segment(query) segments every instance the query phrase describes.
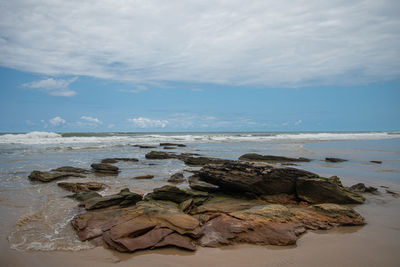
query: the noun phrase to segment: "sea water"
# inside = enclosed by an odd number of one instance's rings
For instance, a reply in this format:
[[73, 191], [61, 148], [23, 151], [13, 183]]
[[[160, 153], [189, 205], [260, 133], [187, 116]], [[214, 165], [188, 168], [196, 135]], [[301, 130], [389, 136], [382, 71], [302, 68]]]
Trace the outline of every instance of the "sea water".
[[[168, 184], [167, 179], [176, 172], [183, 172], [186, 178], [192, 175], [189, 167], [177, 159], [159, 160], [147, 160], [144, 155], [153, 150], [180, 153], [195, 153], [206, 156], [230, 159], [235, 159], [246, 153], [253, 153], [295, 157], [307, 157], [313, 161], [300, 163], [296, 167], [319, 173], [324, 176], [339, 175], [346, 186], [359, 181], [374, 186], [398, 186], [400, 182], [400, 133], [391, 132], [343, 133], [67, 133], [33, 132], [21, 134], [0, 134], [0, 212], [2, 219], [0, 230], [1, 237], [7, 237], [9, 244], [12, 248], [25, 251], [34, 250], [48, 251], [55, 250], [76, 250], [92, 248], [91, 244], [78, 240], [70, 224], [73, 216], [85, 211], [77, 206], [77, 202], [64, 196], [72, 194], [57, 186], [57, 181], [46, 183], [31, 182], [28, 178], [29, 173], [34, 170], [46, 171], [62, 166], [72, 166], [90, 169], [91, 164], [110, 157], [137, 157], [140, 162], [121, 162], [114, 164], [122, 170], [118, 176], [101, 176], [90, 173], [87, 178], [68, 178], [70, 182], [87, 181], [97, 181], [108, 185], [100, 194], [104, 195], [113, 194], [126, 187], [134, 192], [145, 194], [158, 187]], [[163, 142], [181, 143], [187, 146], [165, 151], [159, 144]], [[324, 162], [325, 157], [337, 157], [349, 160], [341, 163]], [[152, 180], [137, 180], [132, 177], [147, 174], [155, 175]], [[157, 147], [146, 149], [140, 148], [134, 145], [147, 145]], [[382, 164], [371, 163], [370, 160], [381, 160]], [[186, 182], [178, 186], [183, 187], [189, 186]]]

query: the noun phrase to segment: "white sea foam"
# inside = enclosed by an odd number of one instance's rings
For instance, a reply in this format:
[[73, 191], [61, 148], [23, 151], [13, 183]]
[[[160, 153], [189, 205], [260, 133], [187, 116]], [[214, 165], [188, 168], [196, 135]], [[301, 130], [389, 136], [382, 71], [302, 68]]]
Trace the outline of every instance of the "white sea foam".
[[105, 145], [153, 144], [161, 142], [172, 142], [193, 143], [216, 142], [265, 141], [278, 141], [282, 140], [295, 141], [319, 141], [342, 140], [375, 140], [396, 138], [400, 138], [400, 133], [377, 132], [357, 133], [331, 133], [327, 132], [323, 133], [202, 133], [192, 134], [186, 133], [170, 135], [171, 134], [121, 134], [121, 133], [102, 135], [97, 134], [91, 135], [87, 134], [83, 136], [62, 136], [61, 134], [50, 132], [32, 132], [23, 134], [8, 134], [0, 135], [0, 144], [46, 145], [59, 144], [63, 145], [68, 144], [92, 144], [97, 145], [101, 144], [101, 149]]

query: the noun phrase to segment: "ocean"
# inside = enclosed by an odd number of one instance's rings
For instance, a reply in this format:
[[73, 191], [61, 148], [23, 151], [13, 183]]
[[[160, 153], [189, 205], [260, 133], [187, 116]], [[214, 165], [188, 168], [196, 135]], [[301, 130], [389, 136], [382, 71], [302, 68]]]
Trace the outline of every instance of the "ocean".
[[[25, 252], [30, 251], [75, 251], [93, 248], [91, 244], [78, 240], [70, 224], [71, 219], [82, 211], [74, 200], [64, 197], [71, 194], [57, 186], [57, 182], [43, 184], [29, 181], [28, 176], [33, 169], [45, 171], [62, 166], [72, 166], [90, 169], [90, 165], [104, 158], [117, 157], [137, 157], [139, 162], [120, 162], [116, 164], [122, 171], [118, 176], [101, 176], [89, 173], [88, 178], [69, 178], [68, 181], [98, 181], [106, 184], [107, 188], [99, 193], [105, 195], [116, 193], [127, 186], [131, 191], [144, 194], [166, 184], [169, 177], [176, 172], [183, 172], [186, 178], [192, 174], [187, 170], [196, 169], [187, 166], [181, 161], [175, 159], [161, 160], [147, 160], [144, 155], [152, 150], [179, 153], [195, 153], [206, 156], [228, 159], [235, 159], [246, 153], [253, 153], [294, 157], [307, 157], [313, 161], [299, 163], [295, 167], [318, 173], [324, 176], [338, 175], [346, 187], [360, 181], [376, 187], [387, 186], [395, 189], [400, 187], [400, 132], [381, 132], [269, 133], [87, 133], [31, 132], [16, 134], [0, 134], [0, 212], [2, 219], [0, 229], [1, 247], [14, 249]], [[165, 151], [159, 144], [163, 142], [181, 143], [187, 146]], [[341, 163], [325, 162], [325, 157], [336, 157], [349, 160]], [[147, 174], [155, 175], [152, 180], [137, 180], [132, 177]], [[134, 145], [148, 145], [156, 148], [141, 148]], [[372, 160], [380, 160], [382, 164], [371, 163]], [[187, 182], [178, 186], [188, 187]]]

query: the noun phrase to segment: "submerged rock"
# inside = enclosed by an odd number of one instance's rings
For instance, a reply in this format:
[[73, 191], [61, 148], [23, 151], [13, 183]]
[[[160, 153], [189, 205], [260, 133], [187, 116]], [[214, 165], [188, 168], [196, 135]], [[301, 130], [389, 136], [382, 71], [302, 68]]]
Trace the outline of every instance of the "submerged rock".
[[90, 165], [94, 170], [96, 172], [103, 173], [118, 174], [119, 172], [119, 168], [110, 164], [106, 163], [97, 163], [99, 164], [94, 163]]
[[132, 146], [137, 147], [145, 149], [156, 148], [156, 146], [148, 145], [134, 145]]
[[301, 158], [303, 157], [297, 158], [293, 158], [280, 156], [266, 155], [261, 155], [253, 153], [248, 153], [250, 154], [245, 154], [239, 157], [239, 160], [248, 161], [255, 161], [270, 162], [275, 163], [300, 162], [310, 162], [311, 160], [307, 158]]
[[74, 193], [76, 194], [66, 196], [66, 197], [75, 199], [79, 201], [85, 201], [91, 198], [98, 197], [102, 197], [99, 193], [95, 192], [77, 192], [79, 193]]
[[31, 181], [50, 182], [54, 180], [56, 180], [71, 177], [76, 177], [85, 178], [85, 176], [81, 174], [77, 173], [56, 172], [48, 172], [38, 171], [34, 170], [36, 171], [32, 171], [30, 175], [28, 177]]
[[331, 157], [329, 158], [325, 158], [326, 163], [327, 162], [331, 162], [335, 163], [348, 161], [349, 160], [339, 158], [335, 158]]
[[64, 166], [51, 170], [52, 172], [56, 172], [73, 173], [79, 173], [83, 174], [84, 173], [88, 173], [89, 171], [85, 169], [81, 168], [74, 167], [70, 166]]
[[79, 183], [75, 183], [63, 182], [57, 183], [58, 186], [66, 190], [73, 192], [82, 192], [97, 191], [103, 189], [104, 185], [104, 184], [97, 182], [90, 181], [92, 182]]
[[358, 183], [350, 187], [350, 189], [356, 192], [365, 193], [377, 193], [378, 191], [378, 189], [374, 187], [370, 186], [367, 187], [364, 183]]
[[160, 146], [170, 146], [171, 147], [172, 146], [185, 147], [187, 146], [183, 144], [173, 143], [160, 143]]
[[101, 163], [108, 163], [112, 164], [113, 163], [117, 163], [119, 161], [137, 162], [140, 161], [136, 158], [106, 158], [101, 160]]
[[142, 176], [138, 176], [132, 177], [135, 179], [150, 179], [154, 178], [154, 175], [140, 175]]
[[382, 164], [382, 161], [376, 160], [372, 160], [370, 161], [371, 163]]
[[172, 175], [171, 176], [168, 180], [168, 182], [173, 183], [181, 183], [185, 181], [183, 173], [176, 173]]

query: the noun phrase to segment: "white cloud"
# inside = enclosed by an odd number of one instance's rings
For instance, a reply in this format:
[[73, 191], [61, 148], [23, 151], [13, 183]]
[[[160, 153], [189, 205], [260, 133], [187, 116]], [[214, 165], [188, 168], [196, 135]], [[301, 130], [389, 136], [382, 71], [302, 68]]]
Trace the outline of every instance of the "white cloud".
[[124, 89], [119, 91], [123, 92], [134, 93], [138, 93], [149, 89], [145, 86], [141, 85], [138, 86], [137, 85], [135, 89], [130, 89], [126, 90]]
[[54, 126], [59, 126], [65, 124], [66, 122], [65, 120], [58, 116], [56, 117], [55, 117], [49, 120], [50, 121], [48, 122]]
[[139, 118], [131, 118], [127, 120], [131, 122], [135, 125], [140, 128], [164, 128], [167, 126], [168, 122], [167, 120], [157, 120], [141, 117], [137, 117]]
[[[161, 1], [157, 0], [137, 1], [109, 0], [87, 1], [41, 1], [15, 0], [2, 2], [0, 12], [0, 65], [20, 70], [52, 75], [81, 75], [136, 83], [167, 82], [175, 81], [216, 83], [233, 85], [284, 86], [297, 87], [307, 85], [342, 84], [359, 84], [397, 79], [400, 75], [400, 0], [360, 0], [304, 1], [300, 0], [280, 1], [255, 0], [251, 2], [214, 0]], [[72, 92], [65, 92], [58, 95], [71, 96]]]
[[302, 120], [299, 120], [294, 123], [295, 126], [299, 126], [302, 122]]
[[58, 79], [50, 78], [38, 81], [29, 82], [29, 83], [22, 84], [22, 87], [30, 88], [34, 89], [38, 89], [47, 93], [54, 96], [69, 97], [76, 95], [76, 92], [69, 89], [68, 86], [72, 83], [77, 80], [77, 77], [76, 77], [66, 80], [62, 79]]
[[98, 118], [94, 118], [89, 116], [81, 116], [81, 120], [83, 120], [90, 123], [97, 124], [102, 124], [102, 120], [101, 122]]

